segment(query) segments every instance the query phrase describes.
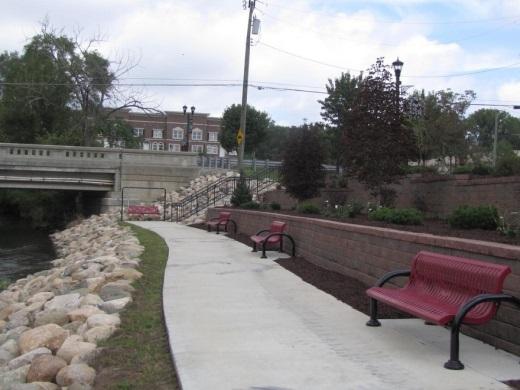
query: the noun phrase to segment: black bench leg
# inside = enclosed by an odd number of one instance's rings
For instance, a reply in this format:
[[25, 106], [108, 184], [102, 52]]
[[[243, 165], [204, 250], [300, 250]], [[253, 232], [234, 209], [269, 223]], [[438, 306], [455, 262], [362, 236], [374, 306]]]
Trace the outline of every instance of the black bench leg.
[[264, 241], [262, 245], [262, 254], [261, 258], [267, 258], [266, 253], [266, 241]]
[[210, 232], [211, 232], [211, 225], [207, 224], [207, 231]]
[[279, 252], [283, 252], [283, 237], [281, 237], [279, 248]]
[[216, 234], [219, 234], [219, 229], [220, 231], [218, 223], [216, 229], [217, 229]]
[[460, 370], [464, 369], [464, 366], [459, 359], [459, 333], [460, 323], [455, 322], [451, 328], [450, 354], [450, 358], [444, 365], [445, 368], [453, 370]]
[[368, 326], [372, 327], [376, 327], [381, 326], [381, 324], [378, 320], [377, 317], [377, 313], [378, 309], [377, 306], [377, 302], [374, 298], [370, 298], [370, 320], [365, 324]]
[[256, 242], [253, 242], [252, 247], [252, 249], [253, 247], [252, 252], [257, 252], [257, 247]]

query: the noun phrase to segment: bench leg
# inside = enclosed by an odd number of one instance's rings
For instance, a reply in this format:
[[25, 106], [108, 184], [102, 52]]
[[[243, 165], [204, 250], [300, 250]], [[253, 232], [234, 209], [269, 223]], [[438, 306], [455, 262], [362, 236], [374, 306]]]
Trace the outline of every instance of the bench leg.
[[378, 321], [377, 317], [377, 313], [378, 309], [377, 306], [377, 302], [374, 298], [370, 298], [370, 318], [366, 325], [367, 326], [374, 327], [378, 327], [382, 324]]
[[266, 253], [266, 243], [268, 242], [264, 241], [262, 245], [262, 254], [261, 258], [267, 258]]
[[464, 365], [462, 363], [459, 359], [459, 335], [460, 323], [455, 322], [451, 328], [450, 354], [450, 358], [444, 365], [445, 369], [456, 370], [460, 370], [464, 369]]
[[281, 237], [279, 248], [279, 252], [283, 252], [283, 237]]
[[211, 232], [211, 225], [207, 224], [207, 231], [210, 232]]
[[257, 247], [256, 242], [253, 242], [252, 247], [252, 252], [257, 252]]
[[219, 228], [219, 224], [217, 224], [216, 229], [216, 234], [219, 234], [220, 229]]

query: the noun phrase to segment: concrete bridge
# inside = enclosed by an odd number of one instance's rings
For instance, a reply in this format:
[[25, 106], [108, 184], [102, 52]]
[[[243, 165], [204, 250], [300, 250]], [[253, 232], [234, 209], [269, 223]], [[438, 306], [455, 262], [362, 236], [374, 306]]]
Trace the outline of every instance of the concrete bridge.
[[[127, 149], [112, 149], [85, 147], [0, 143], [0, 188], [38, 189], [71, 190], [93, 192], [102, 193], [105, 206], [118, 205], [122, 188], [129, 187], [164, 188], [168, 191], [176, 190], [200, 174], [197, 153], [183, 152], [164, 152]], [[143, 200], [156, 197], [163, 192], [155, 190], [131, 190], [129, 197]]]

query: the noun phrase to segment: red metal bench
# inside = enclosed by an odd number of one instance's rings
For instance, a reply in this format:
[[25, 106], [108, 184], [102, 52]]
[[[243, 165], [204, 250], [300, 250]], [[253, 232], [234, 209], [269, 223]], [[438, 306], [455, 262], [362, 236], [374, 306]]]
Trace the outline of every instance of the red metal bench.
[[294, 240], [291, 236], [284, 232], [286, 227], [286, 223], [278, 221], [273, 221], [269, 229], [265, 229], [258, 232], [254, 235], [249, 237], [253, 242], [253, 252], [257, 252], [257, 245], [262, 244], [262, 254], [261, 258], [266, 258], [266, 245], [271, 244], [275, 244], [279, 243], [279, 251], [282, 252], [283, 250], [283, 238], [286, 237], [291, 241], [292, 245], [292, 256], [295, 257], [295, 244]]
[[[458, 257], [422, 251], [417, 254], [413, 260], [411, 270], [403, 270], [391, 272], [385, 275], [377, 282], [376, 286], [367, 290], [367, 294], [370, 298], [370, 319], [366, 326], [381, 326], [377, 318], [377, 301], [379, 301], [431, 323], [444, 326], [451, 326], [451, 338], [450, 359], [445, 363], [444, 368], [456, 370], [463, 369], [464, 366], [459, 359], [459, 332], [461, 324], [482, 324], [492, 319], [502, 301], [512, 302], [520, 306], [520, 299], [502, 293], [504, 280], [512, 270], [507, 266]], [[387, 288], [381, 287], [391, 279], [400, 276], [410, 276], [407, 284], [402, 288]]]
[[147, 215], [155, 215], [160, 216], [160, 212], [158, 207], [154, 205], [149, 206], [139, 205], [129, 205], [127, 211], [127, 212], [129, 216], [134, 215], [138, 215], [142, 216]]
[[212, 227], [216, 227], [216, 231], [218, 235], [221, 227], [219, 226], [223, 226], [226, 232], [228, 227], [229, 223], [232, 223], [234, 227], [234, 233], [236, 234], [237, 230], [237, 226], [235, 221], [231, 219], [231, 213], [229, 212], [219, 212], [219, 216], [215, 218], [210, 219], [206, 224], [207, 224], [207, 231], [210, 232]]

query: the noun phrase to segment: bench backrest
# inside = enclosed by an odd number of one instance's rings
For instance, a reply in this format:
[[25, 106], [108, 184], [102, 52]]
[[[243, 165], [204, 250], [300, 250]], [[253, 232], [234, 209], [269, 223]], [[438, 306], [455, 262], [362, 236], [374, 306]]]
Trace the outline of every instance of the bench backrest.
[[[483, 293], [502, 293], [504, 280], [511, 270], [508, 266], [442, 254], [420, 251], [413, 260], [410, 279], [407, 286], [420, 290], [436, 297], [447, 303], [461, 305], [474, 296]], [[472, 310], [472, 314], [485, 319], [489, 319], [495, 314], [496, 305], [492, 303], [485, 303], [477, 306]]]
[[218, 221], [221, 222], [225, 222], [229, 221], [231, 217], [231, 213], [229, 212], [219, 212]]
[[133, 214], [159, 214], [159, 210], [157, 206], [153, 205], [152, 206], [134, 205], [129, 205], [128, 208], [128, 213]]
[[285, 222], [277, 221], [272, 221], [269, 232], [272, 233], [283, 233], [286, 227], [286, 223]]

